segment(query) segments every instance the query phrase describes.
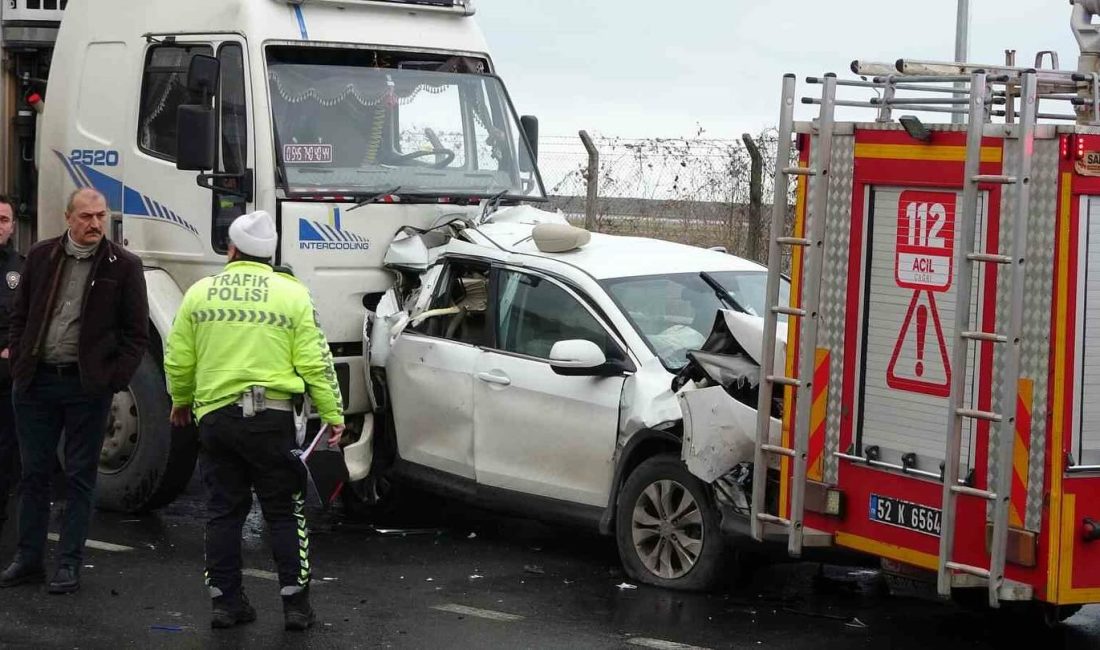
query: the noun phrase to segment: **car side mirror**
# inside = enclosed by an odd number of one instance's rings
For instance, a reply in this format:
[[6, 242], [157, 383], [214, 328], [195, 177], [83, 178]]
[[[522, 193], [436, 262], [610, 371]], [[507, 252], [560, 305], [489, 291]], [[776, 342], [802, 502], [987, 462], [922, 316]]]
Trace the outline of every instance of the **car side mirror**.
[[521, 125], [527, 141], [531, 155], [530, 162], [521, 156], [520, 167], [520, 172], [534, 172], [538, 161], [539, 137], [539, 122], [537, 116], [527, 115], [521, 117]]
[[205, 171], [214, 169], [216, 164], [216, 129], [215, 112], [212, 107], [201, 105], [182, 105], [178, 108], [177, 119], [177, 169], [187, 171]]
[[564, 376], [609, 376], [621, 373], [620, 364], [608, 361], [603, 351], [595, 343], [585, 340], [567, 340], [555, 343], [550, 352], [550, 365], [556, 374]]
[[424, 240], [423, 235], [403, 232], [398, 234], [390, 244], [384, 258], [384, 267], [395, 268], [420, 272], [425, 270], [429, 267], [430, 255], [428, 247]]

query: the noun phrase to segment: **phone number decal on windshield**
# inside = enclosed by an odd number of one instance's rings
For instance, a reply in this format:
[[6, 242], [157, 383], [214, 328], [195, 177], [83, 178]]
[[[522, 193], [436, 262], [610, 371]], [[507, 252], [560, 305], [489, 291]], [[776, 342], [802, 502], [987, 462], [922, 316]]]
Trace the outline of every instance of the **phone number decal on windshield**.
[[333, 160], [333, 146], [329, 144], [304, 145], [300, 144], [285, 144], [283, 151], [283, 161], [287, 164], [316, 164], [331, 163]]

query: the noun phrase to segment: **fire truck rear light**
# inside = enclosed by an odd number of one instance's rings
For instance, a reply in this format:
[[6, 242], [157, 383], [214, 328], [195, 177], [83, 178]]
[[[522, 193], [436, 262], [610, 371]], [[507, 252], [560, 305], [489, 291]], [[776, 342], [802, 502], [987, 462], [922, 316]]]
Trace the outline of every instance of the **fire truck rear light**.
[[806, 483], [805, 506], [808, 511], [833, 517], [842, 517], [844, 512], [844, 496], [841, 491], [822, 483], [810, 481]]
[[[1006, 561], [1015, 565], [1034, 569], [1038, 564], [1038, 537], [1036, 533], [1016, 528], [1009, 528], [1006, 552]], [[986, 546], [988, 552], [991, 547], [993, 529], [992, 525], [987, 525]]]

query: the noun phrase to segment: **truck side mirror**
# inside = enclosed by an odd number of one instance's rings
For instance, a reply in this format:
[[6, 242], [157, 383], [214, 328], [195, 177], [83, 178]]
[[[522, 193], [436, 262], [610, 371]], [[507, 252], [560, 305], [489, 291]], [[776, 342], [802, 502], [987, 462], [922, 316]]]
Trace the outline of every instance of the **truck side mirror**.
[[215, 138], [216, 128], [214, 108], [203, 105], [182, 105], [178, 108], [177, 121], [177, 169], [187, 171], [205, 171], [214, 169], [216, 165], [216, 143]]
[[521, 158], [520, 165], [521, 172], [533, 172], [538, 160], [539, 134], [539, 122], [536, 116], [527, 115], [521, 117], [521, 125], [527, 140], [531, 154], [531, 161]]
[[201, 171], [213, 170], [216, 165], [216, 115], [213, 108], [213, 99], [218, 89], [220, 74], [220, 62], [214, 57], [203, 55], [194, 55], [190, 61], [186, 84], [190, 92], [200, 98], [199, 103], [180, 105], [177, 115], [177, 169], [187, 171]]
[[190, 61], [187, 79], [187, 86], [189, 91], [203, 97], [205, 102], [207, 98], [211, 97], [217, 92], [220, 74], [220, 63], [218, 59], [207, 55], [194, 55]]

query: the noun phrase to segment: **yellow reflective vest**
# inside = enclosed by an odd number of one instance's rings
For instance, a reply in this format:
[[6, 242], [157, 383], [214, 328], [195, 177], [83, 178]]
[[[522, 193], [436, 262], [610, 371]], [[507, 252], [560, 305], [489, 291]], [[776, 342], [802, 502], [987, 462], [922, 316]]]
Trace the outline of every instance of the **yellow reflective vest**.
[[308, 289], [293, 277], [275, 272], [266, 264], [238, 261], [229, 263], [220, 274], [199, 281], [187, 291], [176, 317], [167, 343], [164, 367], [173, 404], [177, 407], [191, 406], [197, 418], [236, 401], [252, 386], [265, 386], [268, 399], [288, 399], [307, 390], [322, 420], [330, 424], [343, 424], [342, 399], [328, 342], [320, 327]]

